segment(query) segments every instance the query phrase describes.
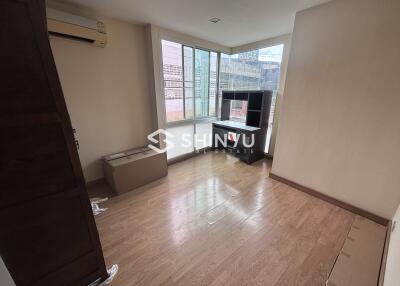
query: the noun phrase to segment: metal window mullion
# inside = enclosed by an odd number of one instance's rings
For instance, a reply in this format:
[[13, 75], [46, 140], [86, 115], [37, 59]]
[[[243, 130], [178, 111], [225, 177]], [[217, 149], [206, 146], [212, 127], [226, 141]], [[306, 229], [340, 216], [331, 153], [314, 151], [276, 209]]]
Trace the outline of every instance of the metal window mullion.
[[181, 45], [181, 51], [182, 69], [182, 80], [183, 98], [183, 118], [186, 119], [185, 101], [186, 100], [185, 91], [185, 75], [184, 52], [184, 45]]
[[216, 91], [215, 100], [216, 98], [215, 107], [215, 115], [218, 119], [219, 111], [219, 90], [220, 72], [220, 68], [221, 54], [219, 51], [217, 54], [217, 59], [216, 76]]
[[196, 151], [195, 141], [196, 131], [196, 93], [195, 95], [196, 90], [196, 86], [195, 69], [195, 56], [196, 56], [194, 47], [192, 47], [192, 79], [193, 89], [192, 87], [193, 93], [193, 151]]
[[209, 66], [208, 83], [209, 83], [208, 86], [208, 93], [207, 110], [207, 116], [210, 116], [209, 108], [210, 96], [210, 91], [211, 75], [211, 53], [212, 52], [208, 51], [209, 61]]

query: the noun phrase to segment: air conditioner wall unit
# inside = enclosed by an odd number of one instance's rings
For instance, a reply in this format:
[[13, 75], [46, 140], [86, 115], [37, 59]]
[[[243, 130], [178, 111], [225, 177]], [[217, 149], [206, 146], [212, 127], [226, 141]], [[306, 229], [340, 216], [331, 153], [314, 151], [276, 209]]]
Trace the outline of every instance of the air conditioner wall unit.
[[99, 47], [105, 47], [107, 41], [107, 37], [105, 29], [105, 25], [101, 22], [83, 17], [67, 13], [50, 8], [46, 8], [47, 17], [47, 21], [48, 31], [50, 35], [58, 36], [87, 42], [91, 43]]

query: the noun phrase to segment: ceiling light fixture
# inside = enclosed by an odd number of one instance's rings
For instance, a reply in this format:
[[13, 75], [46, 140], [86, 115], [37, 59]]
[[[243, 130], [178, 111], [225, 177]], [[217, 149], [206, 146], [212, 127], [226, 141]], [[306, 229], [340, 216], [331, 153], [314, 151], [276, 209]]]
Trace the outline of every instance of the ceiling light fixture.
[[213, 23], [214, 23], [214, 24], [219, 22], [220, 21], [222, 20], [220, 19], [215, 17], [208, 20]]

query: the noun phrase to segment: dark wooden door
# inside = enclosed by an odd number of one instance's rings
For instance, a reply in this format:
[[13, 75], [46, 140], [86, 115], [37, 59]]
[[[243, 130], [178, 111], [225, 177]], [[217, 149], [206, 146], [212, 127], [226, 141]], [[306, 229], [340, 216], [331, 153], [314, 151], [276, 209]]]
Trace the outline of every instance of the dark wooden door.
[[87, 285], [97, 279], [107, 277], [105, 264], [97, 230], [87, 194], [77, 151], [75, 145], [70, 121], [46, 31], [44, 2], [40, 0], [0, 0], [0, 173], [0, 253], [9, 271], [17, 285]]

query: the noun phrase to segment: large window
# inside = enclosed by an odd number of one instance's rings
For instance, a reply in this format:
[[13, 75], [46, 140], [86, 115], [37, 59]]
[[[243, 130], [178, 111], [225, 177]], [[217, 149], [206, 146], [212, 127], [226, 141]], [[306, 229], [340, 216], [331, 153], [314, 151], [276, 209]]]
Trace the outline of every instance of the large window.
[[[278, 91], [283, 50], [284, 46], [280, 45], [274, 46], [232, 55], [221, 54], [220, 64], [219, 95], [221, 95], [223, 90], [269, 90]], [[268, 153], [274, 115], [276, 100], [276, 91], [275, 93], [272, 99], [272, 103], [269, 124], [267, 134], [266, 148], [265, 152]]]
[[201, 118], [216, 116], [217, 80], [218, 82], [218, 54], [215, 52], [198, 49], [186, 46], [170, 41], [162, 40], [163, 69], [166, 115], [167, 122], [181, 121], [186, 119]]
[[170, 159], [198, 150], [211, 146], [212, 122], [217, 120], [216, 112], [218, 77], [218, 53], [216, 52], [195, 48], [178, 43], [162, 40], [162, 50], [163, 68], [164, 88], [167, 130], [170, 134], [169, 143], [169, 148], [167, 152], [167, 158]]
[[[183, 45], [179, 43], [162, 40], [162, 53], [166, 118], [168, 130], [173, 131], [177, 134], [189, 133], [194, 145], [183, 152], [181, 147], [175, 154], [187, 153], [196, 149], [200, 149], [210, 144], [196, 142], [196, 137], [211, 134], [212, 121], [215, 121], [218, 113], [216, 107], [220, 105], [222, 90], [277, 90], [279, 84], [283, 45], [279, 45], [233, 55], [229, 55]], [[247, 106], [246, 102], [232, 102], [231, 109], [231, 120], [245, 121]], [[276, 96], [276, 91], [273, 96], [267, 137], [266, 152], [268, 152], [274, 115]], [[176, 157], [171, 151], [167, 158]]]

